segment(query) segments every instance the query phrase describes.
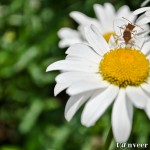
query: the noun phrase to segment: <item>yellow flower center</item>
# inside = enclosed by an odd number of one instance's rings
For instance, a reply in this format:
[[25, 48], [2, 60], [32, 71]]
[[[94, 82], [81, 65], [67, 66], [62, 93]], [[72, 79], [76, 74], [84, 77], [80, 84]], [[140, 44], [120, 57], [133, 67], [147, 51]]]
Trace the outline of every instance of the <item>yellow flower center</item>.
[[118, 85], [120, 87], [125, 87], [129, 85], [133, 86], [137, 86], [146, 81], [149, 75], [150, 68], [149, 63], [149, 62], [144, 54], [138, 50], [129, 48], [118, 48], [120, 49], [111, 50], [104, 55], [103, 58], [100, 63], [99, 67], [100, 73], [102, 76], [104, 80], [106, 80], [112, 84]]
[[113, 34], [115, 36], [116, 35], [115, 32], [110, 32], [103, 34], [103, 36], [108, 43], [110, 38]]

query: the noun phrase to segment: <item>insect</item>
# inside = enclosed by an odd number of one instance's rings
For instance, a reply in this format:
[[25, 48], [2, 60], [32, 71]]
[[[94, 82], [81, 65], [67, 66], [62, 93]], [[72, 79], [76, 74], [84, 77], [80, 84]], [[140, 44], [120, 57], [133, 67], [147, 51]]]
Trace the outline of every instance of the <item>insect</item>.
[[143, 30], [140, 26], [133, 24], [128, 20], [126, 18], [122, 17], [124, 19], [128, 21], [128, 22], [129, 23], [122, 26], [118, 28], [123, 29], [122, 33], [120, 30], [121, 34], [120, 38], [121, 37], [122, 37], [124, 41], [124, 42], [126, 45], [129, 44], [133, 45], [135, 43], [134, 40], [137, 30], [134, 30], [136, 26], [141, 28]]

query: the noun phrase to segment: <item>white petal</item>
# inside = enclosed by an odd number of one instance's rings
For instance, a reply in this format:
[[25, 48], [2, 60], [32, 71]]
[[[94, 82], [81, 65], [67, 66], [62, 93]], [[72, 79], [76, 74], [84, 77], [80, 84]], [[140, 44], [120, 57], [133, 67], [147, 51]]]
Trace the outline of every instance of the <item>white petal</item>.
[[86, 102], [92, 93], [93, 92], [89, 92], [87, 93], [81, 94], [79, 95], [71, 96], [67, 102], [65, 109], [65, 117], [67, 121], [70, 121], [79, 108]]
[[74, 19], [78, 24], [86, 26], [93, 24], [98, 27], [99, 25], [97, 20], [89, 17], [82, 13], [77, 11], [74, 11], [70, 13], [70, 17]]
[[102, 5], [98, 4], [94, 4], [94, 10], [97, 17], [101, 22], [105, 22], [104, 21], [106, 18], [106, 16], [104, 12], [104, 7]]
[[63, 39], [59, 41], [59, 47], [61, 48], [65, 48], [77, 43], [84, 43], [84, 41], [82, 39], [78, 38], [69, 38], [67, 39]]
[[140, 8], [134, 11], [133, 14], [136, 15], [140, 14], [146, 11], [150, 10], [150, 7], [142, 7], [144, 8]]
[[80, 81], [78, 82], [77, 82], [73, 84], [67, 89], [67, 93], [70, 95], [74, 95], [89, 91], [98, 89], [103, 88], [105, 88], [110, 84], [104, 81], [95, 82], [93, 81]]
[[72, 85], [74, 83], [81, 81], [85, 81], [90, 82], [88, 81], [95, 82], [100, 82], [102, 81], [102, 77], [98, 74], [88, 73], [89, 74], [82, 72], [65, 72], [60, 74], [56, 77], [55, 81], [56, 79], [57, 84], [56, 84], [54, 89], [54, 93], [55, 97], [57, 95], [65, 89]]
[[149, 60], [150, 60], [150, 56], [149, 54], [146, 58]]
[[120, 7], [118, 11], [117, 12], [116, 20], [118, 17], [118, 19], [123, 17], [126, 18], [132, 22], [135, 21], [136, 16], [134, 16], [130, 10], [130, 9], [127, 5], [123, 5], [125, 6]]
[[144, 0], [144, 1], [141, 5], [141, 7], [143, 7], [147, 5], [150, 0]]
[[142, 87], [135, 87], [129, 86], [126, 88], [126, 92], [128, 97], [135, 106], [136, 107], [142, 109], [145, 107], [148, 100], [148, 98], [144, 92], [141, 88]]
[[116, 40], [115, 39], [113, 35], [112, 35], [109, 40], [109, 47], [112, 49], [116, 48], [117, 46]]
[[79, 61], [80, 64], [84, 64], [92, 66], [96, 66], [94, 65], [99, 66], [99, 64], [102, 58], [98, 60], [100, 61], [96, 62], [95, 62], [91, 59], [87, 59], [84, 57], [73, 56], [67, 55], [65, 59], [66, 61], [77, 62], [78, 63]]
[[[149, 98], [150, 98], [150, 83], [145, 83], [141, 85], [142, 89], [146, 92], [147, 96], [149, 96]], [[144, 109], [146, 113], [150, 120], [150, 99], [148, 101], [145, 108]], [[149, 80], [149, 82], [150, 82], [150, 81]]]
[[150, 94], [150, 84], [148, 83], [145, 83], [141, 84], [142, 89], [145, 91], [149, 94]]
[[148, 17], [144, 14], [142, 15], [136, 20], [136, 24], [140, 26], [146, 24], [150, 22], [150, 18]]
[[128, 6], [127, 5], [123, 5], [125, 6], [120, 7], [117, 12], [117, 17], [119, 18], [123, 17], [127, 17], [128, 13], [129, 15], [130, 10]]
[[146, 106], [145, 111], [147, 115], [149, 118], [150, 120], [150, 99]]
[[119, 36], [123, 35], [122, 34], [122, 30], [124, 30], [120, 28], [123, 27], [125, 24], [126, 26], [126, 21], [122, 19], [117, 19], [115, 20], [114, 21], [114, 27], [115, 33]]
[[141, 50], [146, 56], [150, 51], [150, 42], [145, 42]]
[[85, 34], [86, 38], [89, 43], [97, 53], [101, 56], [102, 56], [107, 52], [110, 50], [110, 49], [107, 43], [103, 37], [96, 28], [95, 26], [90, 26], [92, 27], [86, 27], [85, 30]]
[[113, 26], [111, 25], [113, 17], [112, 18], [113, 14], [113, 8], [112, 8], [113, 6], [109, 3], [105, 3], [104, 6], [103, 6], [99, 4], [94, 4], [94, 10], [97, 17], [100, 21], [100, 25], [99, 29], [101, 29], [101, 33], [104, 34], [102, 33], [108, 32], [112, 30], [113, 29], [109, 27]]
[[99, 29], [100, 28], [98, 28], [92, 24], [91, 26], [90, 26], [93, 32], [98, 36], [100, 40], [103, 44], [101, 49], [104, 49], [108, 52], [110, 49], [108, 44], [104, 38], [103, 37]]
[[80, 33], [82, 37], [82, 39], [83, 37], [85, 41], [84, 27], [86, 26], [82, 25], [79, 25], [77, 28]]
[[96, 53], [95, 52], [93, 49], [88, 46], [84, 44], [77, 44], [73, 45], [69, 48], [67, 49], [66, 54], [71, 55], [69, 56], [74, 56], [83, 57], [85, 59], [91, 60], [95, 62], [98, 62], [99, 64], [101, 57], [102, 56], [100, 56]]
[[112, 113], [112, 128], [114, 136], [116, 141], [120, 143], [125, 142], [127, 141], [130, 135], [130, 134], [132, 127], [133, 108], [130, 101], [126, 98], [125, 91], [124, 89], [120, 89], [118, 96], [114, 103]]
[[104, 12], [106, 17], [104, 18], [106, 19], [101, 21], [104, 22], [105, 22], [105, 26], [103, 26], [107, 29], [106, 33], [107, 32], [113, 31], [113, 23], [115, 16], [115, 11], [114, 6], [110, 3], [105, 3], [104, 6], [105, 12]]
[[91, 65], [81, 62], [72, 61], [66, 60], [60, 60], [62, 61], [58, 61], [48, 66], [46, 71], [48, 72], [49, 71], [55, 70], [70, 71], [74, 71], [89, 72], [97, 72], [99, 71], [98, 66], [94, 65], [91, 64]]
[[150, 10], [148, 11], [146, 11], [145, 14], [147, 17], [150, 17]]
[[79, 72], [64, 72], [57, 76], [55, 80], [57, 81], [55, 82], [62, 83], [70, 82], [73, 83], [79, 81], [89, 81], [98, 82], [102, 81], [102, 76], [101, 78], [100, 74], [91, 73]]
[[142, 37], [138, 36], [140, 37], [136, 36], [135, 37], [136, 41], [135, 39], [135, 48], [137, 46], [138, 49], [141, 49], [143, 46], [145, 41], [145, 37]]
[[101, 43], [100, 49], [104, 51], [104, 53], [108, 52], [110, 49], [108, 44], [102, 35], [99, 29], [100, 28], [98, 28], [92, 24], [91, 26], [91, 30], [94, 31], [92, 32], [96, 34], [94, 35], [98, 37], [98, 41], [99, 39]]
[[137, 23], [136, 25], [138, 26], [135, 27], [135, 31], [137, 31], [137, 34], [135, 34], [135, 39], [138, 38], [145, 38], [145, 40], [146, 42], [148, 38], [149, 40], [149, 35], [148, 37], [149, 31], [149, 26], [147, 25], [142, 25], [139, 27]]
[[54, 92], [55, 97], [56, 96], [61, 92], [67, 88], [71, 85], [71, 82], [66, 82], [68, 83], [58, 83], [55, 85]]
[[91, 98], [86, 104], [82, 114], [81, 119], [82, 124], [88, 127], [94, 125], [97, 120], [101, 117], [106, 110], [111, 104], [117, 95], [119, 90], [119, 87], [111, 85], [104, 91], [99, 93], [100, 94], [96, 93], [96, 95]]
[[80, 38], [80, 35], [78, 31], [76, 30], [74, 30], [70, 28], [64, 27], [65, 28], [61, 28], [58, 32], [58, 36], [63, 39], [64, 38], [74, 38], [75, 37]]

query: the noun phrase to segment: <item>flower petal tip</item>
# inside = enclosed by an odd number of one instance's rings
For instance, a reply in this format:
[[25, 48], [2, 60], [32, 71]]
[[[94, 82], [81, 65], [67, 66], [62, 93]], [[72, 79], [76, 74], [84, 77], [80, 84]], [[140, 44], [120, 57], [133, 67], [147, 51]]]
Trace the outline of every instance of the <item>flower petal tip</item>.
[[54, 68], [52, 64], [48, 66], [46, 70], [46, 72], [48, 72], [54, 70]]
[[64, 115], [65, 117], [65, 118], [69, 123], [71, 121], [72, 117], [73, 116], [70, 116], [66, 111]]
[[77, 11], [73, 11], [69, 13], [69, 16], [72, 18], [74, 18], [78, 12]]
[[66, 91], [67, 94], [69, 95], [73, 95], [72, 91], [68, 88]]
[[81, 119], [81, 124], [86, 127], [88, 128], [94, 126], [96, 124], [92, 124], [88, 122], [83, 122]]
[[54, 96], [56, 97], [59, 93], [55, 91], [54, 92]]

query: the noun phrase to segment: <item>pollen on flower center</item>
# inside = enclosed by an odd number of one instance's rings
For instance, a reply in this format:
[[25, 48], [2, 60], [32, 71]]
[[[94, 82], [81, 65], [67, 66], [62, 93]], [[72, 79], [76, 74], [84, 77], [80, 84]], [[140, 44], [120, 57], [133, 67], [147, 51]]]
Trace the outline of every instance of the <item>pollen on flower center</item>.
[[103, 36], [108, 43], [110, 38], [113, 34], [115, 36], [116, 35], [115, 32], [110, 32], [103, 34]]
[[147, 60], [145, 55], [141, 52], [139, 50], [127, 48], [121, 48], [113, 50], [112, 50], [105, 54], [102, 59], [99, 66], [100, 74], [102, 75], [103, 79], [108, 81], [112, 84], [118, 85], [120, 87], [125, 87], [129, 85], [133, 86], [137, 86], [146, 81], [149, 75], [150, 68], [149, 63], [149, 61]]

